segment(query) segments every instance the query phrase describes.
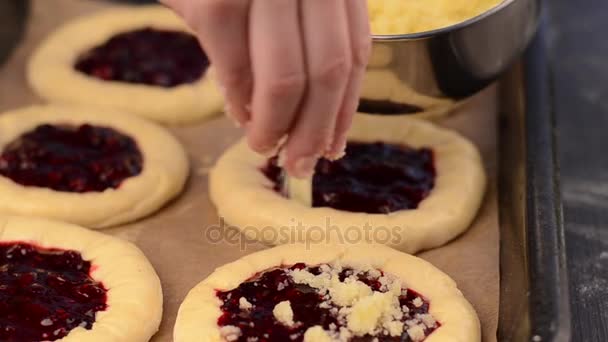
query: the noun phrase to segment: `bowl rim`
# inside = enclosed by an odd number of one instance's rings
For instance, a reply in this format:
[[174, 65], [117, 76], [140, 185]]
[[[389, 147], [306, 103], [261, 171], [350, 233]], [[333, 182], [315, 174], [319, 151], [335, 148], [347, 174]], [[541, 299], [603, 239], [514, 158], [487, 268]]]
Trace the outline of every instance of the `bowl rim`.
[[490, 9], [476, 16], [461, 22], [448, 26], [432, 30], [413, 33], [385, 35], [378, 35], [372, 34], [372, 40], [380, 42], [408, 40], [418, 40], [428, 38], [455, 31], [468, 27], [489, 17], [492, 16], [503, 9], [513, 4], [516, 0], [503, 0], [502, 2]]

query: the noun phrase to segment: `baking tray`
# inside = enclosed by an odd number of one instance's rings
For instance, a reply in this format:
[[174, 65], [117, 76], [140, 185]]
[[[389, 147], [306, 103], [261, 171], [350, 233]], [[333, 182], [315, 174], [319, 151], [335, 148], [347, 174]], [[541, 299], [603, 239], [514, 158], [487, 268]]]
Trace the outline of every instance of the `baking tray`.
[[500, 341], [570, 341], [570, 317], [564, 234], [555, 133], [555, 118], [552, 105], [551, 72], [546, 55], [545, 38], [545, 27], [544, 22], [520, 64], [513, 68], [500, 83], [499, 140], [499, 208], [500, 236], [500, 272], [501, 276], [498, 337]]

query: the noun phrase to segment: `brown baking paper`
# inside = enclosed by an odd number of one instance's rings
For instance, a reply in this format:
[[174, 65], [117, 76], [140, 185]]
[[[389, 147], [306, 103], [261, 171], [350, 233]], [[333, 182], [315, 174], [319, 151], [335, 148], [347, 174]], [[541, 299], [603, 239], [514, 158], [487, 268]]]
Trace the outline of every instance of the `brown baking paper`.
[[[142, 249], [157, 271], [162, 281], [165, 301], [164, 308], [164, 317], [160, 330], [152, 341], [172, 341], [172, 330], [179, 305], [189, 290], [219, 266], [266, 247], [256, 243], [249, 243], [244, 247], [226, 242], [214, 243], [218, 235], [210, 228], [219, 224], [215, 210], [208, 196], [208, 170], [224, 149], [236, 141], [240, 133], [222, 117], [201, 124], [170, 129], [187, 148], [191, 163], [191, 177], [183, 194], [155, 215], [130, 225], [104, 230], [103, 232], [132, 241]], [[469, 231], [444, 247], [419, 254], [451, 276], [477, 311], [482, 323], [484, 341], [496, 341], [499, 286], [498, 222], [496, 183], [496, 120], [497, 104], [495, 88], [490, 88], [470, 101], [449, 118], [442, 120], [441, 124], [457, 129], [476, 143], [483, 155], [489, 177], [489, 184], [485, 202], [476, 220]], [[40, 102], [28, 87], [25, 78], [27, 60], [32, 51], [43, 38], [60, 24], [79, 15], [116, 5], [108, 2], [87, 0], [34, 0], [32, 4], [32, 13], [24, 42], [14, 53], [9, 62], [0, 69], [0, 111]]]

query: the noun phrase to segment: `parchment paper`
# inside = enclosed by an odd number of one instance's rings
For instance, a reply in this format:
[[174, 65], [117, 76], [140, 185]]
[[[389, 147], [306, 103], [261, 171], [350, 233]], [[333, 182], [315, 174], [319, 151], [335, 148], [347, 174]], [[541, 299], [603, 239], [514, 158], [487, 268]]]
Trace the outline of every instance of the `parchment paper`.
[[[155, 215], [131, 225], [109, 229], [102, 232], [130, 240], [142, 249], [156, 269], [162, 281], [165, 299], [163, 323], [153, 342], [172, 341], [172, 331], [178, 307], [189, 290], [217, 267], [245, 255], [267, 247], [260, 244], [249, 244], [243, 248], [237, 244], [224, 243], [212, 243], [217, 236], [208, 228], [219, 224], [217, 215], [208, 197], [207, 174], [210, 167], [223, 150], [237, 139], [240, 133], [225, 118], [218, 118], [208, 122], [186, 127], [170, 128], [186, 147], [191, 161], [191, 176], [186, 190], [181, 196]], [[470, 230], [447, 246], [419, 254], [452, 277], [477, 311], [482, 323], [484, 341], [496, 341], [499, 285], [498, 222], [496, 182], [496, 121], [497, 104], [495, 87], [492, 87], [474, 98], [450, 117], [441, 121], [443, 125], [455, 128], [474, 141], [482, 152], [489, 178], [489, 185], [484, 204]], [[25, 65], [30, 54], [43, 37], [64, 21], [82, 14], [117, 5], [109, 2], [86, 0], [34, 0], [26, 39], [14, 53], [9, 62], [0, 69], [0, 111], [40, 102], [28, 87], [25, 80]]]

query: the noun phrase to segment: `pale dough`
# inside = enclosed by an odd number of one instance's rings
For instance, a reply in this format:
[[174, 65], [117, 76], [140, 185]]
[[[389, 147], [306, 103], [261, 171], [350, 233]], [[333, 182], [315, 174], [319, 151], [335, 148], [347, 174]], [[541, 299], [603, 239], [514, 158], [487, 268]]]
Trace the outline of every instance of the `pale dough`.
[[91, 228], [102, 228], [117, 225], [138, 219], [154, 212], [182, 191], [188, 175], [188, 159], [182, 146], [167, 130], [155, 124], [137, 117], [114, 111], [73, 106], [48, 105], [28, 107], [0, 114], [0, 152], [9, 143], [25, 133], [42, 124], [83, 124], [87, 123], [95, 125], [110, 127], [130, 136], [136, 141], [143, 156], [143, 171], [138, 175], [124, 180], [120, 187], [99, 192], [74, 193], [56, 191], [41, 187], [28, 187], [15, 183], [11, 179], [0, 176], [0, 213], [51, 218], [82, 225]]
[[196, 121], [220, 113], [223, 109], [223, 98], [213, 80], [213, 68], [209, 69], [198, 82], [170, 88], [101, 80], [89, 76], [74, 69], [73, 65], [80, 54], [103, 43], [116, 34], [146, 27], [152, 27], [162, 29], [188, 31], [186, 26], [171, 10], [158, 5], [113, 9], [74, 20], [61, 27], [45, 40], [31, 58], [27, 72], [28, 81], [35, 91], [42, 97], [52, 102], [92, 105], [114, 108], [142, 116], [166, 124], [181, 124]]
[[382, 69], [368, 69], [365, 75], [362, 83], [361, 94], [361, 99], [378, 100], [383, 100], [412, 105], [422, 108], [422, 112], [410, 114], [399, 114], [418, 119], [435, 119], [443, 117], [456, 108], [457, 104], [455, 101], [447, 98], [436, 98], [418, 93], [404, 82], [399, 79], [396, 74], [389, 69], [384, 68]]
[[147, 342], [157, 330], [161, 322], [163, 298], [160, 280], [155, 271], [141, 251], [129, 242], [69, 224], [39, 219], [10, 216], [0, 216], [0, 242], [26, 242], [42, 247], [78, 251], [84, 259], [91, 262], [95, 267], [90, 276], [103, 283], [107, 291], [107, 310], [96, 313], [96, 319], [92, 329], [75, 328], [65, 337], [57, 341], [66, 342]]
[[221, 302], [216, 295], [216, 291], [230, 291], [257, 273], [278, 266], [295, 264], [301, 262], [311, 265], [336, 262], [355, 268], [360, 267], [372, 267], [398, 277], [406, 287], [419, 293], [430, 301], [430, 314], [442, 325], [423, 341], [428, 342], [480, 342], [480, 323], [474, 310], [459, 290], [452, 279], [429, 263], [419, 258], [377, 245], [363, 245], [355, 246], [314, 244], [309, 246], [296, 244], [277, 247], [252, 254], [219, 268], [193, 289], [189, 293], [180, 307], [174, 331], [174, 342], [216, 342], [223, 341], [218, 326], [217, 321], [221, 313], [220, 307]]
[[[252, 152], [244, 140], [229, 148], [210, 172], [210, 196], [218, 211], [218, 215], [239, 228], [251, 239], [257, 239], [273, 245], [294, 242], [315, 241], [332, 239], [341, 242], [360, 241], [366, 234], [390, 232], [390, 240], [384, 235], [372, 237], [374, 241], [381, 242], [409, 253], [441, 246], [465, 231], [474, 219], [483, 199], [486, 183], [486, 178], [480, 154], [474, 145], [457, 133], [424, 121], [404, 117], [376, 116], [357, 114], [349, 135], [350, 140], [365, 142], [381, 141], [408, 145], [415, 148], [428, 147], [433, 149], [437, 174], [434, 187], [429, 196], [420, 203], [418, 209], [397, 211], [389, 214], [370, 214], [341, 211], [331, 208], [312, 208], [284, 197], [272, 189], [273, 185], [260, 170], [266, 164], [267, 158]], [[305, 234], [292, 234], [303, 229]]]

